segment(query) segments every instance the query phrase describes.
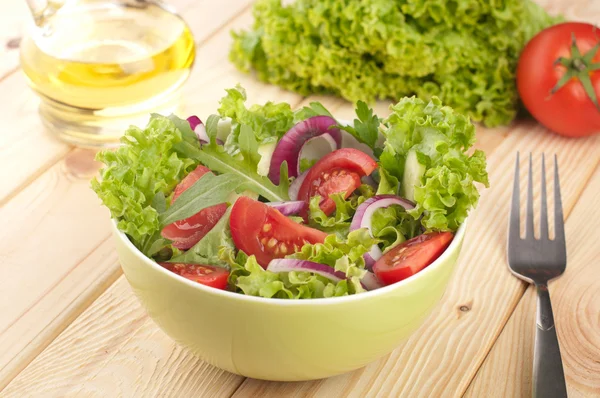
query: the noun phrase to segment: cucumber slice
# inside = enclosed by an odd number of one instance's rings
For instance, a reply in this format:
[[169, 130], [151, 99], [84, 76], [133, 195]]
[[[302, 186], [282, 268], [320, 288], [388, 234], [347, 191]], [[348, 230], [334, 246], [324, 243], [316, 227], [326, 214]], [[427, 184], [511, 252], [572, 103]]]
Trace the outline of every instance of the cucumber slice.
[[272, 143], [264, 144], [259, 146], [257, 150], [258, 153], [261, 157], [257, 167], [257, 173], [262, 176], [268, 176], [270, 167], [271, 159], [277, 144], [276, 141]]
[[414, 202], [414, 196], [415, 186], [420, 186], [422, 183], [422, 178], [427, 168], [418, 161], [417, 154], [414, 150], [410, 150], [407, 155], [402, 182], [403, 197]]

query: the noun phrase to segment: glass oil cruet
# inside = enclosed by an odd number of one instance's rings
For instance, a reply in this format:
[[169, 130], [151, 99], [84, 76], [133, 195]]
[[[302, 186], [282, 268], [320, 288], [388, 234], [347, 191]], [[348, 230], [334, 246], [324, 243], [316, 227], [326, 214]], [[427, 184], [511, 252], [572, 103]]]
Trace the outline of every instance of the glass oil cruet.
[[116, 145], [124, 131], [130, 124], [144, 124], [151, 112], [167, 113], [175, 111], [179, 104], [181, 87], [190, 75], [195, 56], [195, 45], [191, 31], [182, 18], [167, 5], [159, 1], [147, 0], [27, 0], [34, 20], [29, 33], [21, 42], [21, 65], [31, 87], [40, 97], [40, 115], [46, 128], [68, 143], [88, 147], [102, 147]]

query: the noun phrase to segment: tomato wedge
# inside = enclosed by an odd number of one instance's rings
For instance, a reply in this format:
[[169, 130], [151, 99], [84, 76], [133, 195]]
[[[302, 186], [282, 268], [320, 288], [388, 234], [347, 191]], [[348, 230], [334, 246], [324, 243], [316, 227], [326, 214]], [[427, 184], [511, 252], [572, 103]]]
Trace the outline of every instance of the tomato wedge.
[[[206, 208], [191, 217], [173, 223], [168, 225], [162, 230], [161, 235], [166, 238], [172, 241], [173, 246], [182, 250], [186, 250], [192, 247], [206, 235], [216, 224], [227, 210], [227, 204], [224, 203]], [[190, 187], [205, 174], [211, 172], [208, 168], [200, 165], [184, 178], [175, 188], [173, 198], [173, 202], [186, 190]]]
[[159, 265], [185, 278], [204, 285], [223, 290], [227, 288], [229, 274], [228, 270], [224, 268], [206, 265], [179, 263], [160, 262]]
[[438, 232], [434, 233], [423, 234], [402, 243], [392, 249], [378, 260], [373, 266], [373, 271], [377, 277], [383, 284], [388, 285], [401, 281], [417, 273], [429, 265], [440, 256], [449, 245], [453, 238], [453, 234], [449, 232]]
[[327, 235], [323, 232], [297, 223], [282, 215], [279, 211], [249, 197], [242, 196], [234, 203], [230, 217], [230, 227], [233, 240], [237, 248], [249, 255], [254, 255], [261, 266], [265, 269], [270, 261], [276, 258], [282, 258], [289, 254], [299, 251], [304, 244], [322, 243]]
[[343, 193], [345, 198], [349, 197], [360, 185], [362, 176], [370, 175], [377, 168], [377, 163], [371, 157], [359, 150], [352, 148], [343, 148], [332, 152], [321, 159], [314, 165], [309, 170], [298, 192], [298, 200], [309, 202], [311, 197], [318, 195], [321, 197], [320, 207], [328, 216], [335, 211], [335, 203], [328, 196], [335, 193]]

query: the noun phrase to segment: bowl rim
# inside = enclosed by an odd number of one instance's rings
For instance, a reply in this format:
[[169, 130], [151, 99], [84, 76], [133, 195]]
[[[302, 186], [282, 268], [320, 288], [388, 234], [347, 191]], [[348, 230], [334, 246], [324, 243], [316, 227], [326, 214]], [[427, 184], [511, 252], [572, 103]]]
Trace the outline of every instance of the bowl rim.
[[416, 283], [419, 279], [433, 272], [443, 264], [450, 255], [459, 250], [459, 246], [463, 240], [467, 224], [468, 218], [463, 221], [450, 244], [442, 254], [431, 264], [424, 269], [406, 279], [387, 286], [357, 294], [325, 298], [302, 299], [304, 300], [268, 298], [248, 295], [209, 287], [185, 278], [166, 269], [143, 254], [130, 240], [127, 235], [118, 229], [116, 220], [111, 219], [111, 224], [115, 234], [134, 255], [146, 265], [172, 278], [204, 293], [219, 297], [227, 298], [235, 300], [254, 302], [258, 302], [267, 304], [289, 306], [330, 305], [341, 304], [385, 295], [387, 293], [405, 286]]

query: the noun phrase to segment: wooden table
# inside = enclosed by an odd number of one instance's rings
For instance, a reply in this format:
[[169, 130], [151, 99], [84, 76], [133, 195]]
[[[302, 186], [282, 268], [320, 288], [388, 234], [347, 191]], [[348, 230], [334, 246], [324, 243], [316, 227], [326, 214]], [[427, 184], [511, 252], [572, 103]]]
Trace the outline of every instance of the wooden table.
[[[564, 139], [527, 120], [497, 129], [478, 128], [478, 146], [488, 153], [491, 188], [483, 192], [478, 209], [473, 213], [458, 267], [442, 302], [420, 330], [391, 354], [358, 371], [325, 380], [300, 383], [277, 383], [248, 379], [211, 367], [174, 344], [145, 314], [122, 275], [110, 236], [108, 214], [89, 188], [89, 180], [97, 168], [90, 151], [70, 147], [45, 134], [36, 111], [38, 101], [26, 85], [18, 63], [18, 44], [28, 17], [24, 1], [1, 0], [0, 13], [0, 221], [0, 395], [9, 397], [120, 396], [222, 397], [345, 396], [423, 396], [515, 397], [530, 396], [535, 304], [534, 290], [508, 273], [505, 257], [507, 216], [515, 151], [532, 152], [537, 162], [542, 152], [559, 155], [569, 261], [565, 275], [550, 286], [570, 397], [600, 396], [600, 223], [600, 136], [576, 140]], [[286, 101], [296, 107], [318, 99], [340, 118], [352, 118], [352, 105], [332, 97], [305, 98], [260, 83], [234, 70], [227, 60], [231, 29], [251, 24], [251, 0], [179, 0], [173, 2], [191, 24], [198, 44], [197, 66], [186, 87], [188, 112], [204, 115], [214, 112], [224, 89], [240, 82], [248, 91], [251, 102]], [[577, 20], [600, 22], [600, 0], [539, 0], [546, 8]], [[387, 112], [387, 103], [377, 105], [381, 116]]]

